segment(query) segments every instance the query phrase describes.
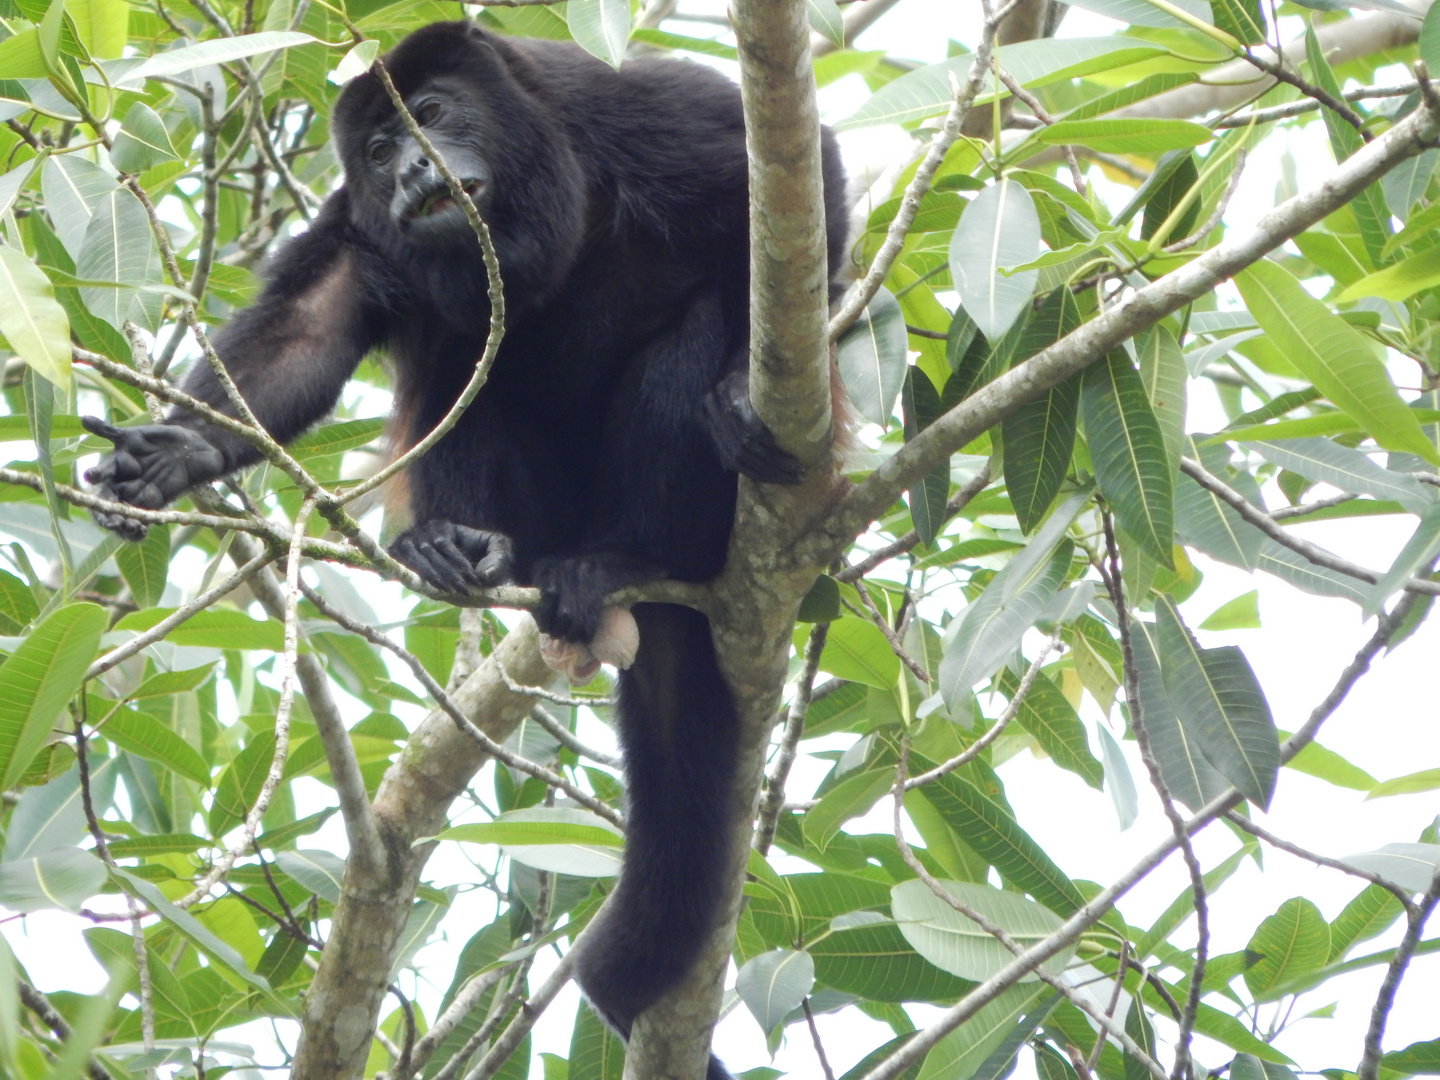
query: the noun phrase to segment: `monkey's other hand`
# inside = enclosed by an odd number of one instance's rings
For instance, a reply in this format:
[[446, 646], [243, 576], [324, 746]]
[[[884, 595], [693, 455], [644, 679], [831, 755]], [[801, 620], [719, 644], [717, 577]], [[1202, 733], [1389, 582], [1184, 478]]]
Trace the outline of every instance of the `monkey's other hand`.
[[[97, 485], [99, 497], [145, 509], [160, 510], [193, 486], [218, 477], [226, 470], [222, 453], [200, 435], [178, 425], [156, 424], [119, 428], [93, 416], [82, 417], [82, 425], [88, 432], [114, 442], [114, 450], [84, 474], [87, 482]], [[146, 525], [131, 518], [98, 510], [92, 513], [96, 523], [132, 541], [142, 540], [146, 533]]]
[[804, 466], [794, 457], [779, 447], [773, 435], [754, 410], [750, 400], [748, 375], [744, 372], [735, 372], [723, 379], [703, 401], [707, 425], [723, 466], [759, 482], [774, 484], [799, 484], [804, 476]]
[[413, 570], [430, 585], [443, 592], [466, 596], [476, 589], [502, 584], [512, 579], [513, 571], [513, 546], [509, 537], [497, 532], [460, 525], [444, 520], [431, 520], [407, 530], [389, 546], [389, 552], [395, 559]]

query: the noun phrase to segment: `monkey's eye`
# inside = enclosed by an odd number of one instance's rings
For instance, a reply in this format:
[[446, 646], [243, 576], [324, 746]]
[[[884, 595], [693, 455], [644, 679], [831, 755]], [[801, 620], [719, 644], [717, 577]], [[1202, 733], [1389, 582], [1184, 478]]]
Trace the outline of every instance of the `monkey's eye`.
[[415, 119], [422, 127], [432, 125], [441, 115], [443, 110], [440, 101], [430, 101], [423, 104], [415, 113]]
[[372, 143], [369, 149], [369, 156], [372, 162], [379, 165], [383, 165], [387, 163], [393, 158], [395, 151], [394, 145], [387, 141], [382, 140]]

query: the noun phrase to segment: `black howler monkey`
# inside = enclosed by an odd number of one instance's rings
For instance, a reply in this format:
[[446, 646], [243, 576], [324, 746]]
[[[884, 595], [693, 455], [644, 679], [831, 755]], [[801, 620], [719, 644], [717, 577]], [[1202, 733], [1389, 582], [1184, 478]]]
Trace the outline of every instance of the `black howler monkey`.
[[[747, 403], [748, 221], [745, 136], [738, 88], [700, 64], [655, 58], [626, 62], [618, 73], [568, 43], [506, 39], [459, 21], [428, 26], [406, 38], [384, 60], [408, 107], [475, 200], [492, 231], [504, 282], [508, 329], [486, 386], [452, 431], [407, 472], [412, 525], [390, 550], [430, 583], [452, 593], [504, 581], [535, 584], [544, 596], [535, 616], [543, 632], [565, 641], [590, 643], [608, 592], [645, 579], [709, 580], [724, 564], [740, 470], [766, 483], [796, 480], [796, 463], [777, 448]], [[291, 440], [327, 414], [366, 351], [384, 346], [395, 370], [394, 430], [401, 446], [415, 442], [444, 415], [469, 377], [488, 335], [486, 275], [475, 238], [441, 178], [403, 126], [377, 76], [367, 73], [348, 84], [334, 108], [332, 133], [346, 177], [307, 231], [280, 249], [260, 298], [216, 335], [215, 346], [254, 414], [277, 440]], [[737, 735], [735, 711], [717, 666], [706, 617], [682, 606], [638, 604], [639, 652], [620, 680], [619, 723], [628, 779], [628, 832], [618, 892], [576, 958], [579, 982], [595, 1007], [620, 1032], [688, 972], [717, 917]], [[89, 475], [105, 497], [158, 509], [193, 486], [257, 461], [249, 443], [178, 410], [164, 424], [121, 429], [90, 420], [116, 447]], [[844, 236], [843, 175], [832, 136], [824, 133], [823, 152], [830, 266], [840, 266]], [[234, 414], [210, 368], [200, 362], [184, 382], [188, 393]], [[135, 535], [134, 522], [102, 514], [101, 524]]]

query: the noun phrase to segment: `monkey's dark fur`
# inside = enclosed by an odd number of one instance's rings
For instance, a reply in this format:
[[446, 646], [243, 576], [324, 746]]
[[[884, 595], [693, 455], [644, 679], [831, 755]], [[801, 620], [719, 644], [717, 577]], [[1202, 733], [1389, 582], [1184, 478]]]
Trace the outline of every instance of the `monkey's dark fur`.
[[[412, 525], [391, 550], [434, 585], [452, 593], [505, 580], [537, 584], [545, 597], [536, 617], [547, 634], [582, 643], [592, 640], [605, 595], [626, 584], [662, 576], [700, 582], [722, 570], [733, 514], [738, 470], [767, 482], [794, 481], [799, 472], [750, 410], [745, 378], [748, 332], [747, 166], [739, 89], [699, 64], [662, 59], [630, 61], [618, 73], [569, 44], [500, 38], [465, 22], [426, 26], [384, 59], [409, 108], [473, 196], [492, 232], [504, 281], [508, 328], [489, 381], [453, 431], [407, 472]], [[470, 228], [393, 109], [377, 75], [350, 82], [333, 111], [333, 136], [347, 177], [305, 233], [280, 249], [261, 297], [217, 335], [216, 348], [255, 415], [278, 441], [290, 440], [326, 415], [367, 349], [385, 346], [395, 370], [394, 430], [403, 446], [421, 438], [451, 406], [482, 352], [488, 328], [485, 269]], [[620, 676], [620, 729], [628, 775], [628, 825], [624, 866], [615, 897], [578, 956], [578, 979], [594, 1006], [621, 1033], [690, 969], [718, 915], [737, 739], [735, 710], [717, 667], [707, 619], [684, 606], [637, 604], [640, 646], [634, 665]], [[117, 447], [90, 475], [107, 496], [145, 507], [163, 506], [188, 488], [258, 460], [248, 443], [178, 411], [165, 424], [122, 429], [91, 420]], [[840, 266], [844, 236], [843, 177], [829, 132], [823, 144], [830, 266]], [[234, 414], [210, 368], [200, 362], [184, 383], [190, 394]], [[101, 523], [134, 534], [134, 522], [106, 516]]]

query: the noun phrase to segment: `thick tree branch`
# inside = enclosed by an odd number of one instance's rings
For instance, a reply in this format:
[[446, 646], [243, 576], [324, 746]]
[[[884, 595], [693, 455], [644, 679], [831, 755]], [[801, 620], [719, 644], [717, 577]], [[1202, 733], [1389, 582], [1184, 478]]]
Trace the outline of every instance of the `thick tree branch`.
[[[449, 715], [437, 709], [416, 729], [383, 780], [371, 808], [386, 860], [376, 871], [350, 860], [329, 938], [305, 1004], [303, 1034], [291, 1072], [292, 1080], [336, 1080], [362, 1074], [398, 941], [414, 899], [419, 877], [435, 845], [414, 843], [443, 829], [446, 811], [487, 758], [476, 742], [457, 728]], [[508, 691], [495, 670], [498, 659], [513, 676], [533, 684], [546, 683], [552, 676], [539, 657], [538, 634], [532, 621], [525, 618], [449, 699], [493, 740], [502, 742], [533, 706], [533, 698]]]
[[1440, 124], [1428, 108], [1421, 108], [1338, 166], [1325, 181], [1272, 209], [1247, 233], [1232, 236], [1179, 269], [1126, 296], [1095, 319], [985, 385], [933, 423], [848, 494], [833, 514], [795, 547], [795, 556], [811, 565], [825, 565], [899, 497], [937, 465], [1019, 407], [1090, 364], [1127, 339], [1199, 297], [1350, 200], [1365, 187], [1434, 141]]
[[828, 286], [825, 252], [825, 224], [818, 113], [814, 82], [810, 73], [809, 34], [805, 3], [794, 0], [737, 0], [730, 11], [739, 53], [742, 98], [745, 111], [751, 199], [751, 320], [750, 369], [752, 402], [782, 447], [810, 466], [820, 465], [830, 449], [829, 358], [825, 338]]

